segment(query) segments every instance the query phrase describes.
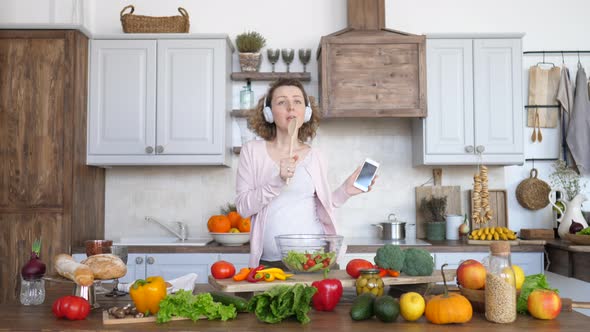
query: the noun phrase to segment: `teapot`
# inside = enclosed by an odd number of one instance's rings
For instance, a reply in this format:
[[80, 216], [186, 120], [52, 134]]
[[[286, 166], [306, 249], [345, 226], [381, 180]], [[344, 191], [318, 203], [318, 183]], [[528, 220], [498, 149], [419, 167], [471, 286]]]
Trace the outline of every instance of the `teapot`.
[[[556, 221], [560, 222], [558, 229], [558, 233], [561, 238], [564, 238], [565, 234], [569, 233], [569, 229], [573, 221], [582, 224], [585, 229], [588, 225], [581, 211], [582, 203], [588, 199], [586, 195], [582, 193], [578, 194], [569, 202], [564, 199], [560, 200], [565, 206], [565, 212], [561, 207], [556, 204], [556, 200], [552, 196], [557, 191], [552, 190], [549, 195], [549, 200], [551, 205], [558, 211], [562, 214], [561, 218]], [[566, 197], [562, 193], [561, 197]]]

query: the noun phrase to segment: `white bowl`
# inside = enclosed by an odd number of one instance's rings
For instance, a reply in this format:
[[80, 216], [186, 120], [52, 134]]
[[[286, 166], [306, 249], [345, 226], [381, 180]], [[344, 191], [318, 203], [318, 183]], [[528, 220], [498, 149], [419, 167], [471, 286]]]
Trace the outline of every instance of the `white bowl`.
[[211, 232], [209, 233], [215, 241], [223, 245], [228, 246], [240, 246], [246, 244], [250, 239], [250, 233], [217, 233]]

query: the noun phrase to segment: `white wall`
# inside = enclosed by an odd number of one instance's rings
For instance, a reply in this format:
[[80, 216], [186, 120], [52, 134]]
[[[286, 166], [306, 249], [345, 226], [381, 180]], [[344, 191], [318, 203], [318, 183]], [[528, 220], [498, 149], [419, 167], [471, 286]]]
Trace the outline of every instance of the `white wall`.
[[[167, 0], [53, 0], [49, 1], [21, 0], [5, 0], [0, 2], [0, 23], [71, 23], [82, 22], [95, 34], [121, 33], [119, 13], [126, 4], [135, 4], [137, 14], [161, 16], [177, 15], [176, 8], [182, 5], [190, 14], [192, 33], [228, 33], [233, 42], [236, 35], [246, 30], [255, 30], [267, 37], [267, 47], [312, 48], [315, 53], [320, 37], [346, 27], [346, 0], [300, 0], [296, 2], [269, 0], [244, 1], [232, 0]], [[394, 212], [412, 223], [415, 216], [414, 188], [428, 181], [431, 176], [431, 167], [411, 167], [411, 136], [410, 121], [406, 119], [362, 120], [324, 120], [314, 144], [323, 150], [330, 161], [330, 183], [335, 188], [367, 155], [382, 162], [379, 181], [372, 193], [353, 198], [337, 212], [344, 236], [368, 236], [376, 234], [369, 224], [383, 220], [389, 212]], [[590, 19], [590, 0], [499, 0], [495, 1], [451, 0], [386, 0], [386, 27], [413, 33], [458, 32], [525, 32], [523, 50], [590, 49]], [[162, 235], [161, 228], [143, 224], [143, 216], [150, 215], [165, 220], [179, 219], [188, 222], [192, 234], [204, 233], [206, 217], [217, 212], [219, 206], [233, 199], [237, 156], [231, 168], [207, 167], [140, 167], [107, 169], [106, 189], [106, 237], [116, 238], [122, 235]], [[522, 166], [492, 167], [490, 171], [490, 188], [507, 188], [509, 192], [510, 228], [517, 230], [523, 228], [552, 226], [550, 208], [535, 212], [522, 209], [515, 200], [514, 190], [519, 182], [528, 176], [531, 164]], [[462, 185], [463, 209], [467, 208], [466, 192], [471, 186], [474, 167], [444, 167], [443, 172], [443, 185]], [[545, 129], [543, 145], [526, 145], [527, 158], [540, 158], [558, 144], [556, 130]], [[312, 81], [306, 85], [312, 95], [317, 95], [317, 64], [314, 59], [307, 69], [312, 72]], [[550, 172], [550, 162], [535, 162], [541, 177], [546, 180]], [[237, 108], [242, 82], [235, 82], [233, 90], [233, 104]], [[524, 56], [525, 69], [540, 60], [540, 56]], [[255, 83], [254, 89], [258, 97], [264, 93], [267, 82]], [[583, 65], [590, 71], [590, 55], [582, 57]], [[566, 63], [573, 67], [578, 57], [566, 56]], [[300, 62], [295, 60], [291, 71], [302, 71]], [[266, 60], [260, 70], [269, 71], [271, 66]], [[284, 63], [278, 62], [276, 71], [284, 71]], [[237, 54], [233, 70], [239, 70]], [[527, 127], [525, 137], [530, 137], [531, 129]], [[68, 16], [76, 7], [79, 13]], [[550, 59], [561, 63], [560, 57]]]

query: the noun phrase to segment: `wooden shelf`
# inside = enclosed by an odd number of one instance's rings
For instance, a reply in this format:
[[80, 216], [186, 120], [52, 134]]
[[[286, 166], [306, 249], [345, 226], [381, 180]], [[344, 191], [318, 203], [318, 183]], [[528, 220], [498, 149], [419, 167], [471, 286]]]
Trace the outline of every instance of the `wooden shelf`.
[[237, 109], [233, 109], [230, 113], [231, 116], [234, 117], [238, 117], [243, 118], [248, 117], [248, 114], [250, 110]]
[[301, 81], [311, 81], [311, 73], [307, 72], [289, 72], [291, 73], [283, 72], [235, 72], [231, 74], [231, 79], [235, 81], [251, 80], [252, 81], [272, 81], [276, 80], [280, 78], [290, 78], [297, 79]]

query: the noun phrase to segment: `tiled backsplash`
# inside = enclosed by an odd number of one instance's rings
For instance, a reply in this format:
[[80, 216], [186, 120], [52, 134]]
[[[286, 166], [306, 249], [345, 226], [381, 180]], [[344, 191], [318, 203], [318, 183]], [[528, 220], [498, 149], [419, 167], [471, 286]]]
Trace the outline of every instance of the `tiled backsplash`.
[[[366, 237], [377, 236], [377, 229], [370, 224], [384, 221], [389, 213], [395, 213], [402, 219], [414, 224], [415, 214], [415, 188], [431, 180], [432, 167], [412, 167], [411, 119], [324, 119], [312, 144], [321, 150], [329, 163], [329, 181], [333, 189], [339, 186], [367, 156], [380, 162], [379, 177], [373, 190], [369, 193], [353, 197], [344, 206], [337, 210], [337, 217], [340, 233], [346, 237]], [[206, 222], [209, 216], [218, 213], [221, 206], [235, 199], [235, 178], [238, 156], [234, 156], [231, 167], [117, 167], [106, 170], [106, 237], [116, 239], [122, 236], [149, 236], [170, 235], [162, 228], [154, 224], [147, 224], [143, 218], [148, 215], [163, 221], [182, 221], [188, 223], [190, 235], [195, 236], [207, 233]], [[471, 188], [475, 166], [455, 166], [443, 169], [443, 185], [458, 185], [462, 186], [463, 210], [467, 208], [467, 190]], [[504, 167], [490, 167], [489, 180], [491, 189], [504, 188]], [[415, 237], [414, 228], [407, 228], [407, 238]]]

